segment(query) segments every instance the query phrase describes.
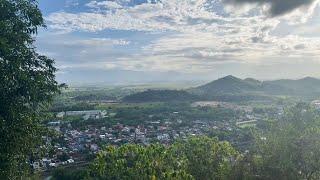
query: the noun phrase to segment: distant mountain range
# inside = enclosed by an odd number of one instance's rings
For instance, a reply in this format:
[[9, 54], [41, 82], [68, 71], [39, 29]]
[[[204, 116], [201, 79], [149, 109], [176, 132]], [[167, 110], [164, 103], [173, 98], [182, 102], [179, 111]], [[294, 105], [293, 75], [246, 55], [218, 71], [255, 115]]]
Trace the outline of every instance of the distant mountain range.
[[315, 78], [307, 77], [302, 79], [296, 80], [286, 80], [264, 81], [260, 81], [255, 79], [249, 78], [245, 79], [241, 79], [230, 75], [220, 79], [216, 80], [204, 85], [191, 89], [190, 92], [195, 94], [202, 95], [220, 95], [233, 94], [231, 95], [240, 94], [257, 94], [280, 95], [290, 95], [295, 96], [299, 95], [303, 96], [307, 95], [320, 94], [320, 80]]
[[179, 101], [184, 100], [188, 101], [197, 100], [210, 100], [231, 101], [254, 100], [264, 100], [272, 98], [274, 96], [287, 96], [310, 97], [320, 96], [320, 79], [308, 77], [302, 79], [296, 80], [291, 80], [287, 79], [270, 81], [260, 81], [252, 78], [242, 79], [230, 75], [200, 86], [183, 91], [161, 90], [149, 90], [141, 93], [135, 94], [129, 96], [124, 98], [124, 100], [129, 101], [140, 101], [138, 102], [147, 101]]

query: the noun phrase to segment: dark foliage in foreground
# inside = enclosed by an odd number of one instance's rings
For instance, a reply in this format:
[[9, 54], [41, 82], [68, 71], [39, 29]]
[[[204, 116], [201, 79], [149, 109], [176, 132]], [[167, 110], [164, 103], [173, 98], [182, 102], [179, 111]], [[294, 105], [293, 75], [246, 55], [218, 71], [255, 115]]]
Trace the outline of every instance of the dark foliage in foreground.
[[0, 100], [0, 179], [15, 179], [21, 177], [26, 173], [27, 163], [26, 164], [27, 157], [32, 151], [39, 139], [41, 131], [41, 127], [38, 118], [43, 107], [51, 101], [54, 94], [58, 92], [58, 85], [55, 79], [56, 68], [54, 66], [54, 61], [44, 56], [39, 55], [33, 45], [34, 37], [39, 27], [44, 27], [44, 21], [36, 1], [32, 0], [1, 0], [0, 3]]

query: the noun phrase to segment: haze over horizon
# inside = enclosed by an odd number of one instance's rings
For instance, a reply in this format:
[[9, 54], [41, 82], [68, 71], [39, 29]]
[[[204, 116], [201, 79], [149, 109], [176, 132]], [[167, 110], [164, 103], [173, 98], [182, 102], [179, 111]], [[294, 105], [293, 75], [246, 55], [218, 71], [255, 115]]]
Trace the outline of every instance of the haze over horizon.
[[320, 42], [320, 9], [319, 0], [285, 0], [281, 1], [271, 0], [101, 0], [97, 1], [85, 0], [62, 0], [58, 1], [42, 0], [40, 6], [47, 24], [47, 29], [41, 29], [36, 41], [39, 52], [55, 59], [59, 70], [57, 77], [60, 82], [73, 83], [127, 83], [191, 81], [211, 81], [230, 74], [240, 78], [250, 77], [261, 80], [280, 79], [284, 78], [295, 79], [308, 76], [320, 78], [319, 64]]

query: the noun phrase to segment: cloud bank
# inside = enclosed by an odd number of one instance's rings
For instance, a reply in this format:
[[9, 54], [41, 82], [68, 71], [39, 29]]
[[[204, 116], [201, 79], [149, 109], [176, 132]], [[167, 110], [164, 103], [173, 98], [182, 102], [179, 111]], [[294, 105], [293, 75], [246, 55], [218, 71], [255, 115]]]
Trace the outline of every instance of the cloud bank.
[[[232, 66], [229, 64], [236, 64], [232, 70], [238, 72], [235, 66], [268, 65], [273, 67], [277, 64], [288, 64], [302, 60], [318, 61], [320, 52], [320, 36], [301, 36], [299, 32], [293, 33], [298, 30], [297, 26], [301, 26], [312, 19], [317, 19], [319, 15], [314, 17], [319, 0], [113, 0], [87, 1], [82, 5], [83, 11], [59, 11], [49, 14], [46, 18], [47, 23], [50, 30], [62, 33], [51, 39], [61, 38], [55, 43], [60, 43], [60, 46], [44, 38], [42, 43], [43, 51], [57, 51], [55, 47], [61, 47], [60, 54], [55, 57], [62, 70], [67, 68], [118, 69], [134, 71], [157, 71], [162, 72], [171, 71], [199, 73], [217, 71], [223, 67]], [[92, 36], [79, 38], [75, 34], [80, 32]], [[106, 32], [111, 30], [118, 38], [113, 37]], [[72, 40], [72, 43], [61, 43], [64, 41]], [[230, 5], [234, 9], [229, 9]], [[313, 27], [312, 23], [309, 27]]]
[[240, 4], [248, 4], [267, 5], [266, 9], [267, 8], [269, 12], [269, 15], [273, 17], [283, 15], [287, 13], [289, 13], [300, 8], [303, 10], [307, 11], [308, 8], [319, 2], [318, 0], [222, 0], [224, 3], [237, 5]]

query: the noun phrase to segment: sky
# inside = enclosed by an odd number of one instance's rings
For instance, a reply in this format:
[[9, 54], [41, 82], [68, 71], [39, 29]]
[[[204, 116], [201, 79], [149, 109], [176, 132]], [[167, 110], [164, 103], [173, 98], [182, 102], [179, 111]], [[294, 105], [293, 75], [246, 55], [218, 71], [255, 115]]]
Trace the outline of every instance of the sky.
[[39, 4], [48, 28], [40, 30], [36, 40], [36, 44], [40, 53], [55, 59], [56, 65], [58, 69], [57, 78], [60, 82], [73, 83], [80, 83], [125, 84], [155, 82], [197, 81], [210, 81], [228, 75], [232, 75], [242, 78], [250, 77], [263, 80], [286, 78], [295, 79], [310, 76], [320, 78], [320, 0], [176, 0], [40, 0]]

